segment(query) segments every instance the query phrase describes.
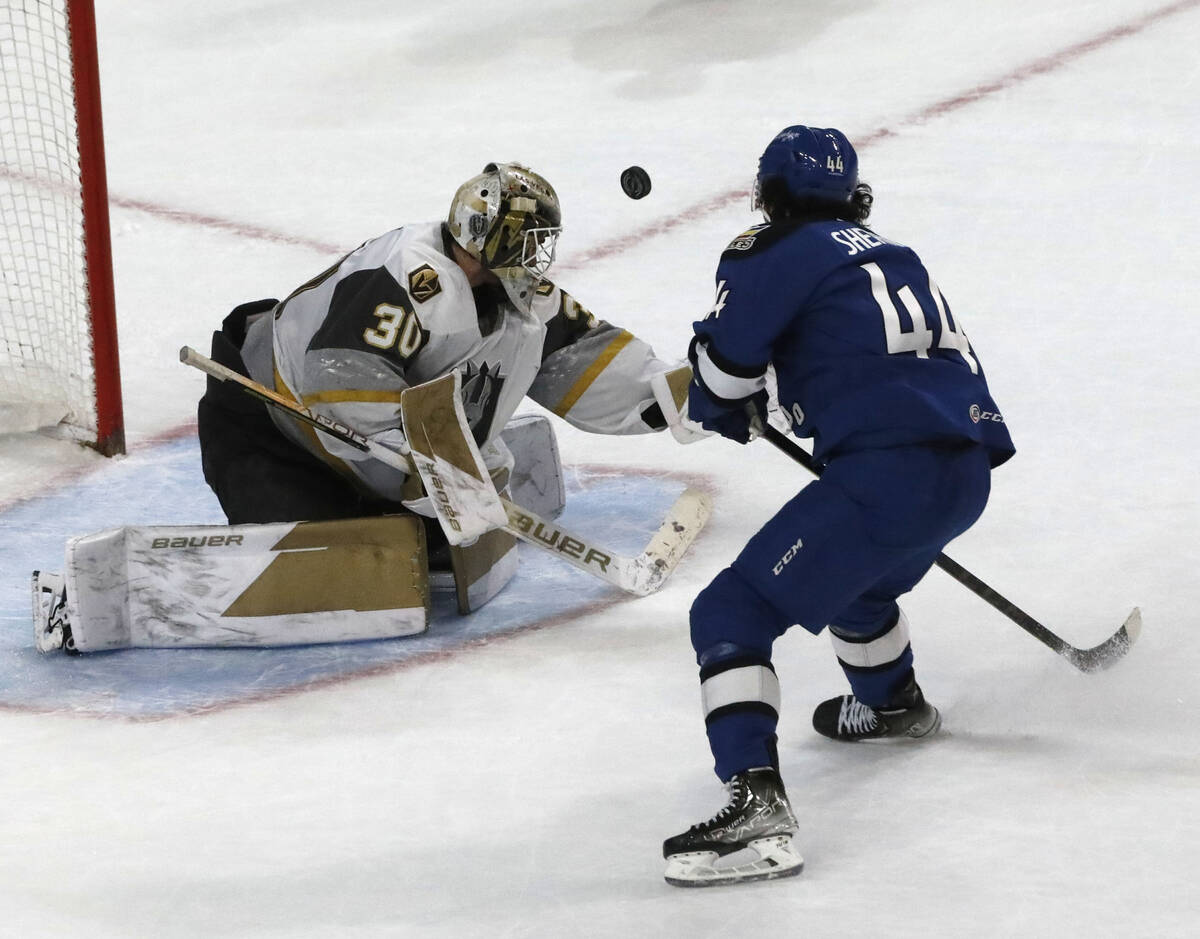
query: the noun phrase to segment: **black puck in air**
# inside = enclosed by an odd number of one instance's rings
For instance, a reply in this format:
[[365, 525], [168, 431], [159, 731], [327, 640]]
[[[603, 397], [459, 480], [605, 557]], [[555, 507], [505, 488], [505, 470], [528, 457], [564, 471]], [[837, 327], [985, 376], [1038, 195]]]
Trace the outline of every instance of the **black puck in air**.
[[620, 174], [620, 181], [622, 189], [629, 198], [637, 200], [646, 196], [651, 191], [651, 180], [647, 172], [642, 167], [634, 165], [627, 168]]

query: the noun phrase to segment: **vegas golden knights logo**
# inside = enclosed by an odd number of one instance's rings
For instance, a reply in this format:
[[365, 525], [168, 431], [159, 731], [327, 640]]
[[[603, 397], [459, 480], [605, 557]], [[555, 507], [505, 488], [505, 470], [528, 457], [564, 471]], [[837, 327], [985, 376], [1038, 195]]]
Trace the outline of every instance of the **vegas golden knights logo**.
[[409, 293], [416, 302], [424, 302], [441, 292], [441, 288], [438, 275], [430, 265], [423, 265], [409, 273], [408, 278]]

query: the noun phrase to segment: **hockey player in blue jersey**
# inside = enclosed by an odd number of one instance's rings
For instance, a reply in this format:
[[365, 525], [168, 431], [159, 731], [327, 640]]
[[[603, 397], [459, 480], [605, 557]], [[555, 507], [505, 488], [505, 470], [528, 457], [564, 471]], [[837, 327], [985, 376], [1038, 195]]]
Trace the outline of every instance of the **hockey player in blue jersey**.
[[815, 730], [838, 741], [924, 737], [938, 730], [941, 715], [924, 697], [915, 677], [908, 622], [896, 601], [926, 574], [945, 545], [976, 522], [988, 499], [991, 470], [1014, 454], [1013, 444], [967, 336], [917, 254], [864, 226], [872, 203], [871, 188], [858, 180], [857, 155], [839, 130], [791, 126], [774, 137], [760, 159], [753, 200], [767, 220], [736, 237], [719, 259], [715, 307], [694, 329], [689, 414], [707, 429], [746, 444], [766, 422], [768, 369], [774, 369], [779, 407], [799, 436], [810, 438], [824, 473], [781, 508], [697, 598], [690, 611], [691, 635], [700, 671], [702, 703], [717, 775], [729, 787], [729, 803], [716, 816], [665, 842], [666, 878], [672, 885], [695, 886], [796, 875], [804, 863], [792, 842], [797, 828], [780, 775], [775, 739], [781, 693], [771, 658], [774, 641], [796, 623], [815, 634], [827, 628], [852, 692], [819, 704], [812, 717]]

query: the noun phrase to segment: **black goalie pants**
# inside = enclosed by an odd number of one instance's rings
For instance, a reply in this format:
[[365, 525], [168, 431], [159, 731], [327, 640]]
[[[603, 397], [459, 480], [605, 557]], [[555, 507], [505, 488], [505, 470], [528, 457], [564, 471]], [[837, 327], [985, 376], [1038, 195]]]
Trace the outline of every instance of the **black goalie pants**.
[[[240, 386], [208, 377], [207, 388], [198, 405], [198, 428], [204, 478], [216, 495], [230, 524], [339, 519], [409, 512], [401, 504], [367, 499], [330, 467], [280, 434], [268, 413], [268, 405], [246, 393]], [[269, 312], [277, 301], [263, 300], [241, 305], [231, 312], [213, 337], [211, 359], [242, 374], [248, 374], [240, 350], [245, 340], [247, 318]]]

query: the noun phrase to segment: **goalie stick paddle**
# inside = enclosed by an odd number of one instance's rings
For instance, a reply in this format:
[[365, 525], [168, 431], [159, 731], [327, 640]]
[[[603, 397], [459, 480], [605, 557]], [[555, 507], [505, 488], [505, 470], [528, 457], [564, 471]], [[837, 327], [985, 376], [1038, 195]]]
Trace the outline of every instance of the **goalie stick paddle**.
[[[935, 560], [935, 565], [1069, 662], [1086, 674], [1108, 668], [1123, 657], [1140, 635], [1141, 625], [1140, 608], [1135, 607], [1115, 634], [1093, 648], [1081, 649], [1068, 643], [966, 569], [943, 553]], [[767, 425], [763, 435], [773, 445], [819, 478], [823, 469], [809, 453], [772, 425]]]
[[[704, 493], [689, 487], [675, 501], [660, 527], [639, 555], [625, 556], [571, 532], [506, 499], [501, 499], [508, 521], [504, 528], [523, 541], [560, 559], [622, 590], [638, 596], [645, 596], [661, 588], [711, 515], [711, 499]], [[222, 381], [233, 381], [249, 394], [313, 426], [347, 444], [407, 473], [413, 469], [404, 455], [381, 445], [347, 425], [324, 416], [207, 357], [185, 345], [179, 352], [180, 361]]]

